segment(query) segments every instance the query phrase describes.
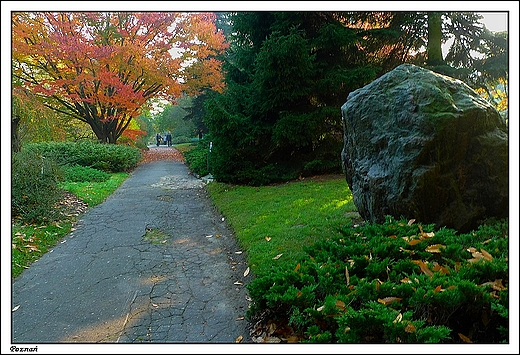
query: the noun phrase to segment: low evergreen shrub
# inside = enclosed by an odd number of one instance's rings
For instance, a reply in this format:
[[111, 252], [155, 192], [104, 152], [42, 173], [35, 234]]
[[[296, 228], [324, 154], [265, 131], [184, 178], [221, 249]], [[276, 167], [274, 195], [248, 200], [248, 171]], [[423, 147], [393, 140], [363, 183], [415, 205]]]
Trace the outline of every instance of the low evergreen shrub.
[[206, 138], [199, 140], [195, 147], [189, 150], [184, 151], [183, 155], [188, 166], [190, 170], [199, 176], [205, 176], [209, 174], [211, 169], [211, 162], [210, 158], [209, 145], [210, 144], [209, 135], [208, 138]]
[[56, 162], [51, 158], [43, 156], [34, 151], [24, 149], [21, 152], [12, 154], [11, 193], [11, 208], [12, 216], [24, 223], [38, 223], [53, 220], [59, 216], [58, 211], [54, 206], [62, 197], [63, 191], [59, 188], [58, 183], [62, 178], [62, 171]]
[[191, 138], [190, 138], [186, 136], [173, 136], [172, 139], [172, 144], [178, 144], [187, 143], [191, 142]]
[[479, 229], [468, 234], [459, 234], [454, 230], [443, 228], [434, 231], [434, 225], [423, 225], [387, 217], [385, 224], [366, 224], [355, 227], [344, 227], [340, 234], [318, 242], [305, 249], [308, 256], [295, 262], [292, 269], [275, 269], [268, 275], [253, 280], [248, 286], [253, 303], [248, 315], [253, 318], [285, 319], [304, 338], [303, 342], [324, 343], [503, 343], [509, 342], [508, 325], [508, 220], [482, 225]]
[[45, 142], [28, 144], [25, 149], [34, 151], [45, 157], [51, 158], [61, 165], [78, 165], [86, 167], [90, 167], [107, 172], [127, 172], [134, 168], [141, 159], [141, 154], [140, 149], [124, 145], [108, 144], [104, 144], [94, 141], [87, 140], [78, 142]]
[[101, 182], [106, 181], [110, 178], [110, 174], [104, 171], [88, 167], [77, 165], [67, 165], [63, 167], [64, 173], [64, 178], [66, 181], [77, 182]]

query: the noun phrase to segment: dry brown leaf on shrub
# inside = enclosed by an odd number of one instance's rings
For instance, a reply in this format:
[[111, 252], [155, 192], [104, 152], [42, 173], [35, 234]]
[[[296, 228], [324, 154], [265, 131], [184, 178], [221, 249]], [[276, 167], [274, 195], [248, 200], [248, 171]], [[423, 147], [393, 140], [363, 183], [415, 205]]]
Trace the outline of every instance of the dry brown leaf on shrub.
[[345, 311], [346, 307], [345, 303], [343, 301], [339, 300], [337, 300], [335, 304], [337, 308], [341, 310], [341, 311]]
[[445, 245], [439, 244], [434, 244], [429, 246], [424, 250], [431, 253], [441, 253], [441, 249], [445, 249], [446, 247]]
[[429, 276], [433, 276], [433, 273], [428, 267], [422, 260], [413, 260], [413, 262], [417, 264], [420, 268], [422, 272]]
[[492, 255], [488, 252], [485, 250], [481, 248], [480, 250], [484, 258], [488, 261], [492, 261], [493, 259]]
[[468, 262], [473, 263], [479, 262], [480, 260], [484, 259], [484, 256], [478, 252], [477, 252], [473, 254], [473, 258], [469, 259], [468, 258]]
[[409, 253], [407, 254], [413, 255], [416, 253], [412, 250], [408, 250], [403, 248], [404, 247], [399, 247], [399, 250], [402, 252]]
[[404, 330], [405, 330], [406, 333], [413, 333], [417, 330], [416, 329], [413, 323], [411, 323], [407, 325]]
[[292, 335], [287, 338], [287, 343], [298, 343], [300, 339], [299, 338], [299, 337], [295, 335]]
[[399, 313], [397, 317], [394, 319], [393, 323], [397, 323], [402, 321], [402, 317], [403, 317], [401, 313]]
[[383, 282], [378, 279], [376, 281], [376, 291], [380, 292], [378, 291], [380, 291], [380, 287]]
[[401, 280], [399, 281], [402, 283], [412, 283], [412, 281], [407, 277], [406, 277]]
[[403, 299], [402, 298], [394, 297], [386, 297], [382, 299], [378, 298], [378, 302], [384, 305], [388, 305], [393, 303], [395, 302], [399, 302]]
[[345, 270], [346, 282], [347, 287], [350, 283], [350, 278], [348, 270], [348, 268], [349, 267], [345, 266]]
[[462, 340], [466, 343], [472, 343], [471, 339], [461, 333], [458, 333], [459, 336], [461, 340]]
[[462, 264], [460, 264], [462, 263], [458, 261], [456, 262], [455, 263], [454, 268], [457, 273], [460, 269]]
[[283, 253], [279, 254], [277, 256], [273, 257], [273, 260], [276, 260], [280, 258], [283, 254]]
[[450, 274], [449, 269], [435, 262], [434, 265], [435, 266], [431, 269], [435, 272], [436, 272], [440, 271], [441, 275], [448, 275]]
[[410, 219], [407, 224], [409, 225], [407, 226], [411, 226], [415, 221], [415, 219]]
[[267, 236], [266, 235], [265, 239], [268, 243], [271, 239], [271, 237]]
[[412, 240], [411, 240], [407, 243], [411, 246], [418, 244], [419, 243], [423, 241], [420, 239], [414, 239]]
[[297, 272], [300, 268], [301, 267], [300, 263], [298, 263], [294, 270], [294, 272]]
[[487, 286], [487, 285], [491, 286], [493, 290], [500, 291], [508, 289], [502, 285], [502, 279], [496, 279], [495, 281], [487, 282], [480, 285], [478, 286]]

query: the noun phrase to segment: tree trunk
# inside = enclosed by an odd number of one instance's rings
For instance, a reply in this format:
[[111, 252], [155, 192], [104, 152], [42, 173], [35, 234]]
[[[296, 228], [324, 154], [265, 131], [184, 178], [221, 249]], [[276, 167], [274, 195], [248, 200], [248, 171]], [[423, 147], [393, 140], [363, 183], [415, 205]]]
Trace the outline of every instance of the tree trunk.
[[442, 13], [438, 12], [429, 12], [428, 15], [428, 32], [427, 55], [427, 64], [431, 66], [440, 65], [444, 64], [442, 53], [442, 18], [441, 20]]
[[12, 115], [11, 130], [11, 148], [13, 153], [16, 153], [21, 151], [21, 143], [19, 135], [19, 127], [20, 117], [16, 115]]

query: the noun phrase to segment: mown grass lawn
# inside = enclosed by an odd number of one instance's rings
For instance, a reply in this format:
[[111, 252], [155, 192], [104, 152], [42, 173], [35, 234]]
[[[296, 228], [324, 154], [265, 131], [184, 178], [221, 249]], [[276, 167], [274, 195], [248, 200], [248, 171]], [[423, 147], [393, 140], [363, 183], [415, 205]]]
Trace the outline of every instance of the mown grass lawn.
[[285, 262], [291, 263], [304, 255], [303, 246], [308, 246], [320, 239], [339, 234], [341, 227], [359, 219], [350, 191], [343, 175], [333, 175], [324, 177], [305, 179], [282, 184], [258, 187], [237, 186], [215, 182], [206, 185], [211, 197], [218, 210], [226, 217], [227, 222], [234, 231], [241, 247], [247, 252], [251, 269], [258, 275], [266, 274], [275, 266]]
[[109, 180], [102, 182], [74, 182], [66, 181], [62, 183], [60, 187], [67, 191], [71, 192], [86, 203], [91, 207], [95, 206], [101, 203], [119, 187], [126, 178], [128, 178], [129, 174], [124, 172], [112, 173]]

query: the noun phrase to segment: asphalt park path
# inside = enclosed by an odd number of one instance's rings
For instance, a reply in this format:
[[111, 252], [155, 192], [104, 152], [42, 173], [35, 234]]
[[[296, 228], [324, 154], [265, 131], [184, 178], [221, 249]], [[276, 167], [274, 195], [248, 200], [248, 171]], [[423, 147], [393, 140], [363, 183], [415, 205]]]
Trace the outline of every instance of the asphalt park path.
[[[116, 191], [101, 204], [88, 209], [80, 218], [73, 231], [17, 278], [12, 285], [12, 328], [11, 343], [236, 343], [238, 338], [243, 343], [251, 343], [246, 316], [249, 303], [246, 286], [250, 276], [246, 272], [245, 252], [241, 252], [231, 231], [210, 201], [202, 181], [189, 174], [184, 162], [176, 160], [158, 160], [139, 165]], [[152, 147], [157, 150], [174, 148]]]

